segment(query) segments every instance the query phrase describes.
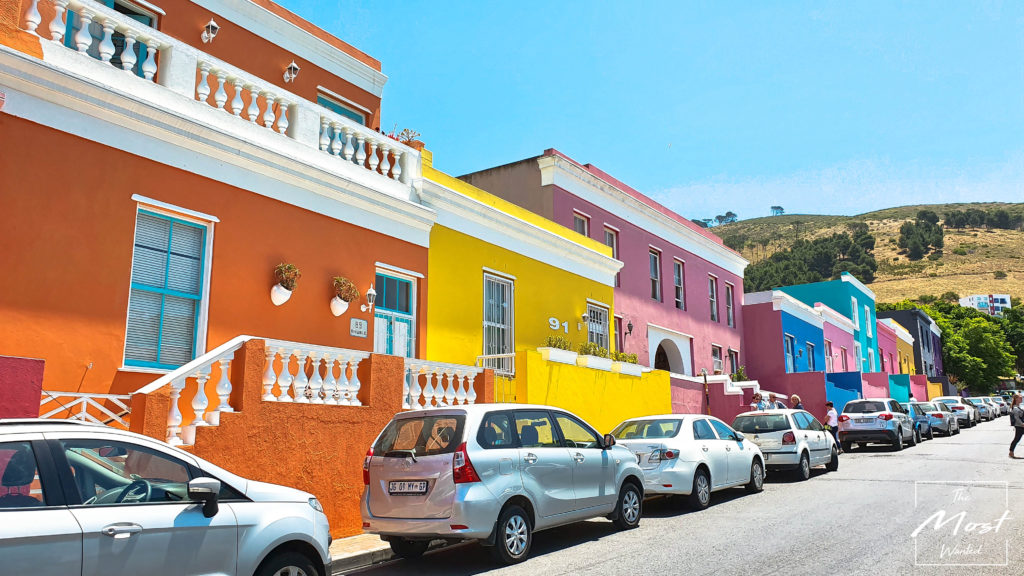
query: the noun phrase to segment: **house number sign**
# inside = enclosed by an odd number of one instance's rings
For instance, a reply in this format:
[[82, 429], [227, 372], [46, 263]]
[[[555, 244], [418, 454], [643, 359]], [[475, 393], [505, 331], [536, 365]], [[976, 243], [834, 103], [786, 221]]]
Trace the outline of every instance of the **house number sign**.
[[368, 324], [366, 320], [352, 318], [350, 322], [350, 335], [356, 337], [366, 338], [368, 334]]
[[569, 332], [568, 322], [561, 322], [555, 317], [550, 317], [548, 320], [549, 328], [556, 331], [562, 329], [567, 335]]

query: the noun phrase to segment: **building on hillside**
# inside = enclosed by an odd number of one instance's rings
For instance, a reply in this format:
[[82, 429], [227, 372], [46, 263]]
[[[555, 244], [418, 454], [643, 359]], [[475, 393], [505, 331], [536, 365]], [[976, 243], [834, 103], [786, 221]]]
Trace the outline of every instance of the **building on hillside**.
[[884, 319], [890, 319], [905, 329], [913, 339], [913, 357], [914, 373], [926, 375], [930, 378], [944, 377], [944, 373], [940, 373], [941, 365], [941, 341], [936, 338], [941, 332], [930, 316], [922, 310], [916, 308], [908, 310], [896, 310], [882, 311], [877, 314]]
[[896, 331], [881, 320], [876, 321], [876, 330], [878, 346], [879, 370], [881, 372], [891, 374], [900, 374], [899, 354], [898, 345], [898, 337]]
[[959, 305], [966, 307], [970, 307], [994, 316], [1002, 316], [1005, 310], [1011, 307], [1011, 298], [1009, 294], [985, 294], [981, 295], [971, 295], [959, 299]]
[[744, 349], [747, 362], [747, 374], [754, 379], [777, 375], [804, 372], [825, 372], [827, 363], [825, 355], [824, 320], [819, 312], [778, 290], [746, 294], [744, 297], [743, 312], [746, 321], [744, 327]]
[[891, 318], [880, 318], [879, 323], [885, 325], [896, 334], [897, 358], [898, 370], [892, 373], [907, 374], [917, 374], [916, 370], [914, 348], [915, 339], [906, 328]]
[[820, 302], [816, 302], [813, 309], [822, 316], [823, 325], [825, 368], [826, 373], [860, 372], [853, 356], [855, 349], [854, 326], [851, 320]]
[[851, 371], [874, 372], [878, 371], [875, 307], [875, 294], [852, 275], [847, 272], [842, 272], [841, 279], [776, 288], [809, 305], [820, 302], [838, 312], [852, 321], [854, 329], [853, 357], [855, 366], [850, 366]]
[[460, 179], [611, 247], [613, 256], [624, 263], [616, 280], [615, 315], [612, 324], [614, 348], [638, 355], [642, 364], [678, 374], [733, 373], [743, 363], [741, 354], [743, 273], [747, 260], [724, 245], [717, 236], [682, 217], [592, 165], [578, 163], [552, 148], [539, 156], [466, 175]]

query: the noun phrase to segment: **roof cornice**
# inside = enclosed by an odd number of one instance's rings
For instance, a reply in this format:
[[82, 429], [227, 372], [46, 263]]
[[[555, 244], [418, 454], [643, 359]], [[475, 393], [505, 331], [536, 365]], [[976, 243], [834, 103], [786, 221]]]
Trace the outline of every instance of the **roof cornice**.
[[876, 300], [876, 294], [854, 276], [845, 271], [840, 277], [841, 281], [845, 282], [850, 284], [866, 295], [868, 295], [872, 300]]
[[855, 326], [851, 320], [823, 303], [817, 302], [813, 308], [820, 313], [825, 321], [850, 334], [853, 335], [855, 331]]

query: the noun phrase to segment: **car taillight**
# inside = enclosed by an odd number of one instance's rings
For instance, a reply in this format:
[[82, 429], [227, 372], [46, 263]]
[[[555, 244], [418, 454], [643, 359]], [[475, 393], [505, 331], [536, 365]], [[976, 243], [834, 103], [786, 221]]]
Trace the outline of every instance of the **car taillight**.
[[369, 473], [370, 465], [373, 455], [373, 449], [374, 448], [370, 447], [364, 459], [363, 468], [363, 479], [364, 485], [369, 486]]
[[887, 421], [893, 419], [893, 415], [890, 413], [882, 413], [877, 416], [877, 418], [883, 420]]
[[961, 406], [954, 406], [951, 408], [955, 411], [964, 411], [965, 409], [965, 407]]
[[838, 419], [839, 422], [845, 422], [850, 420], [850, 416], [844, 414], [839, 416]]
[[453, 476], [455, 484], [466, 483], [481, 482], [480, 478], [476, 472], [468, 456], [466, 449], [466, 444], [464, 441], [454, 453], [453, 462]]
[[932, 413], [931, 416], [935, 418], [939, 418], [939, 419], [943, 418], [943, 414], [940, 412], [936, 412], [938, 413]]
[[785, 433], [782, 438], [782, 445], [791, 445], [796, 443], [795, 437], [794, 433], [790, 431]]

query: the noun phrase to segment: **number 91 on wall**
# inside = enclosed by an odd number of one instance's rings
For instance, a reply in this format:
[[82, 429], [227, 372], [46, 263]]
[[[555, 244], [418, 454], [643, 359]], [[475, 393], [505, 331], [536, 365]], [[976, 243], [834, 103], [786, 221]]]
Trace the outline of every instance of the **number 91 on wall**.
[[561, 322], [555, 317], [551, 317], [548, 319], [549, 329], [557, 331], [561, 329], [567, 334], [569, 333], [569, 327], [568, 322]]

